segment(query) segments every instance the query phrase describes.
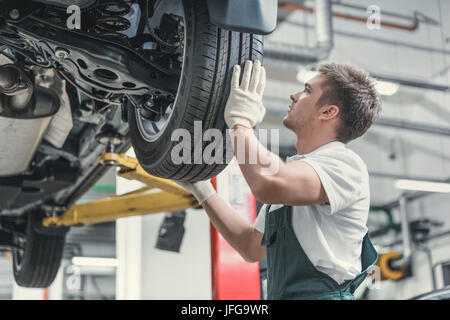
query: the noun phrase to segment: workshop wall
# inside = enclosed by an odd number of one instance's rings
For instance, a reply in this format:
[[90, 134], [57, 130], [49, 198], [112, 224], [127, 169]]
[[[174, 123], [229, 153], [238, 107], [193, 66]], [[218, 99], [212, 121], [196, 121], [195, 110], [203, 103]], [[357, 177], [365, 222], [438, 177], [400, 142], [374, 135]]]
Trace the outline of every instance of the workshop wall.
[[185, 232], [179, 252], [173, 252], [155, 248], [158, 236], [158, 232], [165, 215], [159, 214], [144, 216], [142, 220], [142, 250], [142, 299], [211, 299], [211, 263], [209, 219], [203, 210], [188, 209], [185, 222]]
[[[429, 237], [447, 233], [447, 234], [425, 242], [421, 244], [417, 242], [413, 246], [412, 277], [397, 281], [388, 280], [381, 282], [380, 288], [369, 290], [367, 299], [409, 299], [416, 296], [433, 290], [433, 286], [431, 265], [441, 262], [450, 261], [450, 251], [447, 249], [450, 243], [450, 201], [448, 194], [436, 194], [412, 202], [407, 206], [408, 210], [408, 217], [409, 223], [418, 219], [429, 219], [442, 223], [442, 225], [437, 227], [431, 228]], [[377, 245], [377, 249], [380, 253], [384, 250], [394, 250], [398, 252], [402, 252], [401, 235], [390, 233], [389, 235], [373, 240]], [[436, 289], [443, 288], [442, 271], [436, 267]], [[394, 210], [394, 220], [399, 223], [398, 210]], [[431, 262], [427, 253], [422, 249], [429, 248], [431, 256]], [[389, 243], [398, 243], [390, 247]]]

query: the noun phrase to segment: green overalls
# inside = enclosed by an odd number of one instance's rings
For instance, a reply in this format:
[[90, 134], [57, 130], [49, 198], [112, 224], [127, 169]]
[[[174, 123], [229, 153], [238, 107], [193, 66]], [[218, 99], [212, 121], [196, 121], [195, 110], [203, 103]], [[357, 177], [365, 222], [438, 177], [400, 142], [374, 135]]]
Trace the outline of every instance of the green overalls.
[[284, 206], [269, 213], [270, 205], [268, 205], [266, 211], [264, 236], [261, 245], [266, 246], [267, 256], [267, 288], [268, 294], [267, 298], [271, 300], [292, 299], [303, 299], [354, 300], [353, 294], [360, 284], [364, 281], [368, 270], [377, 260], [377, 253], [370, 240], [367, 233], [363, 240], [361, 257], [362, 267], [362, 271], [355, 279], [346, 281], [340, 285], [336, 281], [326, 274], [317, 270], [307, 256], [299, 243], [292, 227], [292, 206]]

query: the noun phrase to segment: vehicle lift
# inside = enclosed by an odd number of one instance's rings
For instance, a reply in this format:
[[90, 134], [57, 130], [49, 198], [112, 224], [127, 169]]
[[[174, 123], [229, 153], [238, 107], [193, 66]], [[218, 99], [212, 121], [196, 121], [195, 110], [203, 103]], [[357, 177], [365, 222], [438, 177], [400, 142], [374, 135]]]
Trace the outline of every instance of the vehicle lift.
[[125, 154], [109, 153], [104, 153], [99, 157], [100, 162], [104, 165], [121, 167], [117, 174], [119, 176], [129, 180], [137, 180], [145, 184], [145, 186], [137, 190], [121, 195], [112, 196], [86, 203], [71, 206], [60, 216], [48, 217], [43, 219], [43, 225], [47, 227], [78, 226], [113, 221], [119, 218], [165, 212], [171, 212], [191, 208], [197, 208], [199, 205], [197, 201], [190, 193], [173, 181], [166, 179], [155, 177], [147, 173], [140, 165], [136, 158], [130, 157]]
[[[136, 158], [130, 157], [122, 153], [120, 154], [115, 153], [110, 149], [105, 149], [106, 153], [102, 154], [99, 159], [102, 164], [119, 167], [118, 176], [131, 180], [138, 180], [146, 185], [137, 190], [121, 195], [112, 196], [87, 203], [74, 205], [68, 209], [60, 216], [47, 217], [43, 219], [43, 225], [47, 227], [70, 226], [82, 226], [90, 224], [113, 221], [119, 218], [165, 212], [172, 212], [190, 208], [199, 208], [198, 202], [190, 193], [173, 181], [152, 176], [142, 168]], [[211, 224], [211, 287], [213, 300], [228, 300], [232, 299], [245, 300], [255, 300], [261, 297], [259, 264], [250, 264], [241, 259], [238, 253], [221, 237], [216, 229]], [[254, 200], [248, 208], [240, 208], [241, 212], [246, 216], [256, 218], [256, 204]], [[212, 182], [214, 186], [216, 182], [214, 178]], [[247, 290], [242, 290], [243, 286]]]

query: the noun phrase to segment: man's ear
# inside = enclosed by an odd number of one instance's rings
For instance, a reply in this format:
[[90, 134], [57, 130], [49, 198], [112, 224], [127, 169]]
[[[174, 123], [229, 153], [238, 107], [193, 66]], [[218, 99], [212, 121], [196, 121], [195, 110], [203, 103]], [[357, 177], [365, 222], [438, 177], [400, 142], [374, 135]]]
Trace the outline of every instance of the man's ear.
[[330, 120], [337, 117], [339, 113], [339, 108], [335, 105], [325, 105], [321, 107], [319, 118], [322, 120]]

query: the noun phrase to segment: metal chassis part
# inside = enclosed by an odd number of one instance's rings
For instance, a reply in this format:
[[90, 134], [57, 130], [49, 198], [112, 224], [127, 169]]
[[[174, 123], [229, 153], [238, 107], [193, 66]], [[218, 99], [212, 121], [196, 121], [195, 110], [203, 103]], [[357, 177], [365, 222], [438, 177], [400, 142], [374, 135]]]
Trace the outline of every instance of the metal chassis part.
[[[135, 94], [136, 95], [160, 93], [169, 95], [175, 93], [178, 85], [178, 80], [176, 74], [170, 75], [166, 74], [156, 66], [150, 64], [145, 58], [129, 48], [110, 41], [82, 33], [47, 25], [43, 22], [26, 19], [13, 25], [22, 37], [33, 41], [40, 50], [49, 56], [56, 57], [56, 53], [64, 49], [66, 53], [64, 59], [59, 59], [60, 64], [79, 80], [97, 89], [115, 93]], [[106, 70], [114, 73], [117, 78], [109, 80], [98, 76], [97, 70]], [[80, 61], [83, 61], [86, 66], [84, 69]], [[134, 84], [133, 88], [126, 84]]]

